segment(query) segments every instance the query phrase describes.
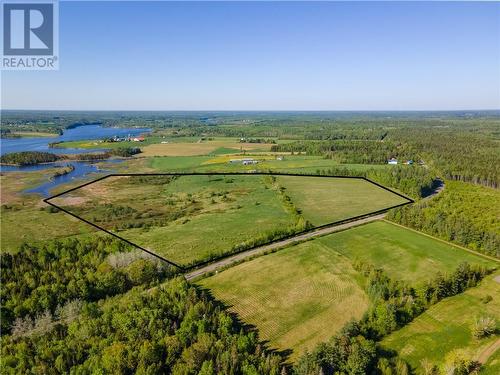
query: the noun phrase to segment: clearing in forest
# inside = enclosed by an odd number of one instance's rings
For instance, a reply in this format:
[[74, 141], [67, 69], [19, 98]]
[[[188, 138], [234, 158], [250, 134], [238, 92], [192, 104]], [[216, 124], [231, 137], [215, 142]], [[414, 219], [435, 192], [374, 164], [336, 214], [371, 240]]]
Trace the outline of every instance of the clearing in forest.
[[328, 340], [351, 319], [360, 319], [368, 307], [369, 301], [361, 286], [362, 276], [353, 269], [348, 259], [316, 241], [310, 241], [238, 265], [221, 272], [214, 276], [202, 280], [198, 283], [211, 291], [216, 298], [222, 301], [246, 323], [254, 325], [258, 328], [261, 339], [268, 340], [272, 348], [282, 349], [293, 348], [292, 358], [296, 358], [306, 350], [312, 350], [317, 343]]
[[240, 174], [166, 174], [144, 175], [112, 175], [48, 199], [49, 203], [159, 256], [182, 268], [188, 268], [280, 239], [289, 237], [316, 227], [384, 210], [412, 201], [362, 178], [341, 178], [317, 176], [299, 176], [244, 173]]

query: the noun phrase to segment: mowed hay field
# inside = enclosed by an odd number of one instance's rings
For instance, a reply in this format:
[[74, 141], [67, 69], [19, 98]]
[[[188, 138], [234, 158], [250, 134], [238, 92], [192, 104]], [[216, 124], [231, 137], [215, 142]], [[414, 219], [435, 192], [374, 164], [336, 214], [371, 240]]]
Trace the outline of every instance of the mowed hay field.
[[190, 143], [176, 143], [172, 142], [164, 144], [161, 143], [148, 145], [141, 148], [142, 153], [138, 155], [142, 157], [157, 156], [195, 156], [222, 153], [239, 153], [245, 151], [270, 151], [272, 144], [254, 143], [242, 143], [238, 142], [233, 138], [222, 139], [217, 137], [215, 140], [209, 140]]
[[[500, 272], [487, 277], [476, 287], [470, 289], [459, 295], [448, 298], [438, 303], [425, 312], [408, 325], [390, 335], [382, 341], [383, 347], [398, 351], [401, 357], [407, 361], [415, 368], [419, 368], [421, 360], [426, 359], [435, 364], [442, 363], [447, 354], [455, 350], [463, 350], [469, 358], [483, 362], [500, 369], [500, 362], [495, 361], [500, 358], [500, 347], [496, 352], [492, 349], [496, 341], [500, 340], [500, 335], [478, 340], [473, 337], [470, 329], [476, 318], [487, 316], [493, 317], [500, 322]], [[485, 303], [485, 296], [491, 296], [492, 300]], [[488, 369], [487, 373], [499, 373]]]
[[500, 265], [494, 261], [486, 259], [444, 242], [391, 223], [384, 221], [377, 221], [345, 231], [332, 234], [317, 240], [353, 260], [359, 260], [383, 269], [392, 278], [409, 282], [413, 284], [433, 277], [439, 272], [453, 272], [461, 262], [467, 262], [471, 264], [478, 264], [493, 268]]
[[408, 202], [408, 200], [379, 187], [362, 179], [345, 178], [279, 176], [276, 181], [285, 188], [285, 193], [290, 196], [296, 207], [301, 209], [304, 217], [317, 226], [360, 215]]
[[316, 241], [310, 241], [241, 264], [221, 272], [214, 276], [201, 280], [200, 285], [210, 290], [216, 298], [224, 302], [246, 323], [254, 325], [258, 328], [261, 340], [269, 340], [271, 348], [284, 349], [293, 348], [292, 360], [306, 350], [311, 350], [317, 343], [328, 340], [351, 319], [359, 319], [368, 307], [369, 301], [360, 285], [362, 279], [346, 258]]

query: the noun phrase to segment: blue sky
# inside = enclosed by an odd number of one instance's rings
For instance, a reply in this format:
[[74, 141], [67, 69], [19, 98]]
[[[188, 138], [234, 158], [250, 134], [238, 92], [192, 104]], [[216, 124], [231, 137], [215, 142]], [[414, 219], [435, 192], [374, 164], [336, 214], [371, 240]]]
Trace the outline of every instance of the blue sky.
[[330, 2], [221, 2], [217, 3], [129, 2], [60, 2], [60, 71], [2, 72], [2, 109], [163, 110], [373, 110], [500, 109], [500, 3]]

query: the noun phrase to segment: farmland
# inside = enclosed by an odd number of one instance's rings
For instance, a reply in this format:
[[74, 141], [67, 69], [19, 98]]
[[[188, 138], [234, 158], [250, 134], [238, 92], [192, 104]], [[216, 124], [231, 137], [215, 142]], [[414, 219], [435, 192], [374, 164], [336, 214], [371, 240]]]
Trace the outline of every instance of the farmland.
[[479, 264], [494, 268], [498, 263], [480, 257], [448, 244], [416, 232], [395, 225], [388, 222], [379, 221], [345, 231], [329, 235], [318, 240], [325, 245], [330, 247], [354, 261], [362, 261], [383, 269], [392, 278], [409, 282], [413, 284], [434, 277], [438, 272], [445, 273], [453, 271], [460, 263], [465, 261], [471, 264]]
[[364, 214], [408, 202], [408, 200], [360, 179], [322, 178], [314, 178], [282, 176], [277, 180], [285, 189], [285, 193], [289, 196], [297, 207], [303, 210], [304, 217], [316, 226], [323, 225], [335, 221]]
[[[407, 200], [360, 179], [249, 175], [210, 175], [174, 177], [166, 176], [149, 176], [111, 177], [56, 198], [52, 202], [90, 221], [117, 233], [122, 237], [149, 249], [179, 265], [188, 266], [303, 231], [312, 227], [405, 203]], [[305, 191], [309, 185], [320, 186], [311, 192], [311, 197], [298, 193], [301, 189]], [[291, 190], [291, 198], [287, 194]]]
[[445, 357], [452, 351], [464, 351], [471, 358], [494, 361], [494, 358], [484, 358], [480, 355], [493, 343], [499, 339], [498, 335], [482, 339], [474, 339], [470, 330], [476, 319], [485, 316], [491, 316], [499, 320], [500, 304], [500, 298], [498, 294], [500, 274], [496, 273], [483, 280], [480, 285], [467, 291], [460, 295], [448, 298], [434, 306], [405, 327], [386, 338], [382, 343], [384, 347], [395, 350], [415, 368], [420, 368], [422, 360], [427, 360], [436, 365], [440, 365]]
[[259, 330], [262, 339], [269, 340], [271, 347], [282, 349], [293, 348], [293, 358], [308, 349], [312, 349], [314, 344], [326, 340], [352, 318], [359, 319], [368, 306], [368, 299], [360, 286], [361, 276], [354, 271], [346, 258], [316, 241], [311, 241], [241, 264], [201, 281], [200, 285], [211, 290], [215, 297], [221, 300], [245, 322], [256, 326]]
[[317, 156], [295, 155], [283, 155], [281, 160], [276, 159], [279, 153], [252, 153], [248, 156], [260, 162], [256, 165], [229, 164], [229, 160], [244, 157], [240, 155], [196, 156], [156, 157], [148, 159], [150, 167], [159, 172], [167, 172], [176, 170], [191, 171], [202, 171], [207, 172], [212, 171], [225, 172], [246, 171], [258, 169], [261, 170], [270, 170], [278, 172], [299, 173], [315, 173], [319, 170], [335, 167], [344, 168], [353, 171], [364, 171], [370, 169], [390, 170], [392, 166], [384, 164], [365, 165], [361, 164], [340, 164], [336, 161], [322, 158]]
[[[470, 328], [480, 313], [499, 319], [495, 277], [500, 264], [493, 259], [498, 250], [497, 188], [489, 186], [496, 176], [488, 167], [482, 177], [455, 176], [456, 164], [446, 175], [442, 161], [420, 152], [408, 139], [420, 134], [392, 120], [366, 120], [355, 125], [314, 124], [303, 134], [304, 127], [261, 125], [221, 125], [154, 128], [140, 141], [75, 140], [54, 146], [92, 150], [98, 148], [140, 147], [143, 153], [97, 163], [93, 173], [66, 180], [49, 192], [57, 194], [110, 173], [115, 174], [49, 201], [182, 267], [180, 271], [138, 250], [131, 251], [123, 242], [42, 202], [42, 197], [22, 192], [45, 182], [58, 170], [2, 172], [2, 215], [1, 219], [3, 263], [3, 285], [8, 285], [8, 304], [2, 307], [2, 329], [6, 334], [2, 365], [8, 372], [27, 373], [34, 369], [56, 368], [59, 373], [90, 372], [87, 359], [110, 364], [109, 373], [119, 373], [130, 358], [129, 373], [141, 372], [140, 366], [153, 357], [150, 373], [230, 373], [228, 364], [234, 353], [252, 353], [250, 358], [264, 358], [261, 364], [243, 370], [251, 374], [281, 373], [285, 363], [287, 374], [349, 373], [347, 365], [370, 364], [355, 373], [404, 373], [404, 360], [419, 374], [422, 358], [440, 367], [442, 373], [451, 354], [461, 353], [484, 362], [483, 374], [498, 374], [500, 361], [494, 338], [474, 339]], [[402, 197], [362, 179], [368, 179], [414, 199], [415, 203], [390, 211], [383, 221], [382, 215], [371, 216], [369, 224], [351, 220], [347, 227], [312, 229], [318, 226], [408, 202]], [[435, 134], [460, 124], [461, 120], [452, 123], [430, 120], [420, 125], [419, 131]], [[198, 353], [210, 353], [223, 346], [226, 354], [201, 362]], [[387, 165], [388, 157], [398, 157], [399, 165]], [[157, 175], [172, 173], [196, 172], [204, 175]], [[277, 371], [267, 371], [264, 362], [276, 364]], [[74, 357], [74, 348], [83, 346], [88, 349]], [[255, 159], [248, 166], [233, 159]], [[332, 353], [351, 353], [340, 361]], [[476, 178], [476, 184], [451, 179]], [[58, 359], [44, 359], [54, 349]], [[181, 271], [187, 279], [172, 279]], [[493, 275], [478, 266], [496, 270]], [[294, 236], [308, 230], [306, 237]]]
[[[294, 349], [294, 353], [302, 352], [314, 342], [324, 341], [324, 332], [313, 327], [315, 320], [304, 312], [305, 306], [314, 306], [316, 294], [328, 294], [316, 285], [313, 293], [309, 288], [330, 275], [343, 269], [345, 277], [349, 276], [359, 285], [364, 286], [364, 278], [352, 270], [351, 264], [356, 260], [381, 268], [393, 279], [415, 286], [436, 276], [437, 272], [448, 273], [454, 271], [461, 262], [483, 265], [491, 269], [497, 266], [496, 262], [487, 260], [429, 237], [383, 221], [378, 221], [344, 231], [332, 234], [261, 257], [231, 268], [201, 281], [200, 284], [210, 289], [217, 298], [225, 302], [242, 320], [258, 327], [260, 333], [275, 346], [279, 348], [289, 347]], [[330, 325], [332, 318], [326, 314], [337, 315], [348, 301], [330, 304], [336, 308], [324, 309], [314, 307], [314, 311], [325, 311], [317, 317], [328, 322], [332, 329], [327, 332], [331, 337], [342, 325]], [[305, 291], [299, 299], [290, 289]], [[296, 338], [296, 332], [301, 332], [301, 337], [307, 336], [307, 340], [301, 341]], [[356, 303], [350, 302], [355, 311], [359, 311]], [[345, 310], [342, 316], [354, 316]], [[493, 286], [489, 280], [483, 284]]]
[[234, 154], [246, 152], [266, 152], [270, 151], [271, 143], [252, 143], [242, 142], [234, 138], [226, 137], [211, 137], [207, 139], [200, 137], [170, 137], [157, 135], [147, 136], [143, 142], [126, 141], [118, 142], [102, 142], [94, 140], [90, 140], [63, 142], [55, 145], [58, 148], [71, 148], [92, 149], [97, 147], [111, 149], [122, 147], [128, 147], [132, 146], [139, 147], [143, 150], [142, 157], [159, 156], [167, 157], [176, 156], [196, 156], [226, 154]]

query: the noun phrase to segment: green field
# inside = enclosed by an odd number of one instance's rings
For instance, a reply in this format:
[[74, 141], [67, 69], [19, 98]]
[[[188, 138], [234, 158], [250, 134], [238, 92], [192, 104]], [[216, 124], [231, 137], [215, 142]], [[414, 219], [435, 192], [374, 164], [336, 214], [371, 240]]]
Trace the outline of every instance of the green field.
[[147, 158], [149, 166], [156, 172], [184, 171], [192, 171], [197, 169], [201, 165], [211, 159], [211, 157], [205, 156], [179, 156], [175, 157], [157, 157]]
[[[401, 357], [409, 362], [413, 367], [418, 368], [421, 360], [426, 359], [437, 365], [442, 363], [443, 358], [450, 352], [454, 350], [464, 350], [470, 359], [486, 359], [488, 364], [500, 368], [499, 358], [500, 350], [490, 357], [485, 354], [485, 349], [495, 341], [500, 339], [499, 335], [479, 340], [472, 337], [470, 328], [476, 318], [483, 316], [495, 317], [500, 323], [500, 296], [498, 292], [500, 288], [500, 274], [496, 273], [484, 279], [479, 286], [470, 289], [462, 294], [448, 298], [433, 306], [411, 323], [387, 337], [382, 343], [384, 347], [398, 351]], [[489, 295], [494, 299], [484, 304], [484, 297]], [[494, 373], [492, 368], [486, 368], [486, 373]]]
[[21, 244], [26, 243], [33, 244], [53, 239], [93, 232], [93, 228], [80, 221], [61, 212], [52, 212], [48, 209], [48, 205], [42, 202], [42, 198], [36, 194], [24, 194], [23, 191], [37, 186], [48, 181], [51, 176], [62, 168], [56, 168], [41, 171], [21, 172], [10, 172], [0, 175], [1, 193], [0, 230], [2, 236], [1, 247], [1, 252], [15, 252]]
[[364, 171], [374, 169], [389, 169], [393, 166], [383, 165], [341, 164], [333, 160], [324, 158], [317, 156], [295, 155], [283, 155], [283, 160], [278, 160], [276, 155], [270, 153], [252, 154], [246, 154], [245, 157], [250, 157], [260, 161], [258, 165], [252, 165], [230, 164], [229, 160], [235, 158], [242, 157], [242, 155], [238, 156], [224, 155], [224, 151], [220, 149], [213, 154], [220, 154], [217, 156], [184, 156], [154, 157], [149, 159], [149, 166], [154, 170], [159, 172], [178, 171], [221, 172], [233, 172], [255, 170], [295, 173], [309, 173], [314, 174], [319, 170], [324, 170], [330, 168], [341, 168], [353, 171]]
[[160, 175], [148, 178], [134, 177], [109, 178], [53, 200], [53, 202], [139, 245], [150, 249], [172, 261], [181, 265], [187, 265], [218, 256], [231, 251], [236, 246], [256, 240], [267, 242], [266, 237], [269, 233], [289, 228], [296, 230], [296, 221], [293, 215], [281, 202], [278, 192], [265, 182], [263, 176], [233, 176], [229, 177], [185, 176], [170, 180]]
[[[279, 200], [277, 192], [267, 186], [261, 176], [238, 176], [210, 178], [203, 176], [186, 176], [176, 180], [165, 188], [164, 194], [179, 197], [190, 194], [204, 206], [201, 210], [184, 216], [170, 225], [152, 228], [148, 230], [138, 229], [132, 229], [120, 232], [120, 235], [148, 248], [152, 249], [159, 254], [181, 265], [187, 265], [202, 259], [223, 255], [231, 250], [235, 246], [264, 236], [269, 232], [295, 226], [294, 219]], [[223, 197], [211, 195], [225, 192]], [[212, 204], [209, 199], [213, 199], [216, 203]]]
[[[303, 231], [308, 219], [316, 226], [388, 207], [406, 201], [401, 198], [363, 180], [351, 179], [306, 177], [262, 176], [249, 174], [242, 176], [233, 175], [219, 176], [185, 176], [174, 178], [160, 176], [144, 177], [112, 177], [54, 199], [54, 203], [139, 245], [155, 252], [173, 262], [184, 266], [191, 265]], [[286, 195], [291, 191], [292, 203], [286, 202]], [[310, 197], [301, 191], [308, 192]]]
[[459, 264], [464, 261], [473, 264], [479, 264], [491, 267], [497, 267], [498, 263], [467, 252], [452, 245], [402, 227], [383, 221], [378, 221], [345, 231], [328, 235], [317, 240], [353, 260], [359, 260], [383, 269], [392, 278], [413, 283], [429, 279], [439, 272], [445, 273], [454, 271]]
[[285, 193], [289, 195], [296, 206], [301, 209], [305, 218], [317, 226], [383, 209], [409, 201], [362, 179], [351, 179], [315, 177], [299, 177], [283, 176], [278, 178], [278, 183], [286, 188]]
[[346, 258], [316, 241], [311, 241], [238, 265], [201, 281], [200, 285], [211, 290], [215, 297], [221, 300], [245, 322], [257, 326], [261, 339], [268, 340], [271, 347], [281, 349], [294, 348], [292, 358], [296, 358], [307, 349], [311, 349], [319, 342], [328, 340], [332, 336], [347, 322], [352, 318], [359, 319], [368, 307], [368, 299], [360, 286], [361, 276], [354, 271]]

